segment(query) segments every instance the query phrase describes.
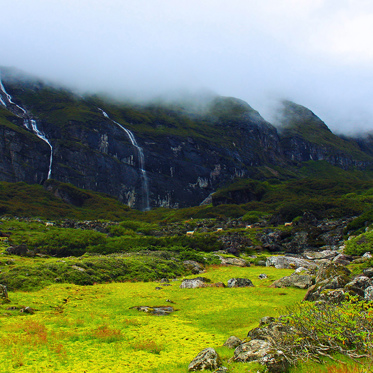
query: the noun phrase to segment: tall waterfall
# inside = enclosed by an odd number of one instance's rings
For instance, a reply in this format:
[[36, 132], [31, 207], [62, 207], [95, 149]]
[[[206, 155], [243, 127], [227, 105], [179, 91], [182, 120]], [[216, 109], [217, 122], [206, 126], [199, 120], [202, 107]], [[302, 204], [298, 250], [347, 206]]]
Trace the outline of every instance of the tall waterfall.
[[[46, 137], [45, 134], [40, 131], [37, 126], [37, 122], [33, 119], [30, 118], [30, 116], [24, 108], [14, 103], [10, 94], [7, 93], [0, 77], [0, 103], [7, 108], [10, 106], [10, 108], [13, 108], [12, 112], [15, 112], [16, 115], [23, 118], [23, 124], [27, 129], [32, 131], [35, 135], [46, 143], [47, 143], [50, 148], [50, 157], [48, 173], [47, 179], [51, 178], [52, 171], [53, 155], [53, 148], [50, 142]], [[21, 112], [21, 115], [17, 114]], [[31, 128], [29, 127], [31, 123]]]
[[108, 114], [102, 109], [98, 108], [101, 112], [105, 118], [107, 118], [111, 121], [117, 125], [124, 131], [125, 131], [132, 145], [137, 149], [139, 161], [139, 168], [141, 172], [142, 183], [142, 187], [144, 199], [144, 205], [143, 210], [147, 211], [150, 210], [149, 193], [148, 177], [145, 168], [145, 159], [143, 149], [139, 146], [133, 133], [119, 123], [110, 118]]

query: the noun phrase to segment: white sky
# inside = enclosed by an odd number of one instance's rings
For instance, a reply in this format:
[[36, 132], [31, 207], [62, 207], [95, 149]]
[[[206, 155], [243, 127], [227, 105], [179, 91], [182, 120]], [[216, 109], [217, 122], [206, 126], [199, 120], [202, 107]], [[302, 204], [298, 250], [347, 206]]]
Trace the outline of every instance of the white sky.
[[373, 0], [107, 0], [0, 0], [0, 65], [16, 67], [25, 71], [85, 90], [106, 91], [138, 97], [150, 97], [167, 92], [210, 90], [220, 95], [237, 97], [246, 101], [270, 121], [273, 102], [279, 98], [290, 99], [309, 108], [322, 118], [334, 132], [366, 130], [373, 130]]

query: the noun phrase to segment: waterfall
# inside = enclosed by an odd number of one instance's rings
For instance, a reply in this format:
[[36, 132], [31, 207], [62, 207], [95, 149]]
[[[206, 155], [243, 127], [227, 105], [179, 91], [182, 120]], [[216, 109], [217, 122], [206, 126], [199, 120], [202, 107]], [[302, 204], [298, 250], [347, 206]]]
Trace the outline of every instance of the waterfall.
[[33, 132], [35, 133], [37, 137], [38, 137], [48, 144], [50, 148], [51, 153], [50, 154], [50, 158], [48, 174], [47, 179], [50, 179], [51, 177], [52, 170], [53, 154], [53, 150], [52, 146], [50, 142], [45, 136], [42, 132], [40, 132], [37, 126], [37, 122], [34, 120], [30, 120]]
[[[5, 94], [5, 99], [8, 103], [8, 105], [0, 95], [0, 102], [6, 107], [10, 105], [14, 106], [22, 112], [22, 116], [24, 121], [23, 123], [25, 128], [32, 131], [35, 135], [46, 143], [47, 143], [50, 148], [50, 157], [48, 173], [47, 179], [51, 178], [52, 169], [53, 155], [53, 148], [50, 142], [46, 137], [45, 134], [40, 131], [37, 126], [37, 122], [33, 119], [31, 119], [26, 110], [22, 107], [14, 103], [10, 94], [7, 93], [2, 82], [0, 77], [0, 89], [4, 96]], [[29, 124], [31, 124], [31, 130], [29, 125]]]
[[119, 123], [110, 118], [108, 114], [102, 109], [98, 108], [100, 110], [104, 117], [108, 119], [114, 123], [118, 126], [124, 131], [125, 131], [131, 143], [136, 149], [138, 153], [139, 163], [139, 168], [141, 172], [142, 184], [143, 193], [144, 197], [144, 206], [143, 210], [147, 211], [150, 210], [149, 193], [148, 177], [145, 168], [145, 159], [143, 149], [139, 146], [133, 133]]

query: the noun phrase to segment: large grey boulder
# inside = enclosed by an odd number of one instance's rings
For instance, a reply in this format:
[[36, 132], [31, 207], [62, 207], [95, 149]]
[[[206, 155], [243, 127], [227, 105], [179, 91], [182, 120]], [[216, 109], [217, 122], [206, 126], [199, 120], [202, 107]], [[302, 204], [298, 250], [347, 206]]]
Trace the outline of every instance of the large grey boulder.
[[268, 267], [272, 266], [278, 269], [295, 269], [301, 267], [303, 267], [309, 269], [316, 269], [318, 266], [312, 261], [304, 259], [292, 257], [284, 256], [272, 256], [267, 258], [266, 262], [266, 266]]
[[203, 350], [192, 360], [188, 367], [189, 372], [190, 371], [207, 370], [213, 370], [218, 369], [221, 365], [221, 360], [217, 352], [212, 348], [207, 348]]
[[307, 289], [311, 286], [313, 285], [313, 280], [312, 276], [308, 275], [292, 274], [293, 275], [283, 277], [279, 279], [272, 283], [270, 287], [274, 288], [295, 287], [303, 289]]
[[227, 285], [229, 288], [238, 287], [254, 287], [253, 282], [252, 284], [251, 280], [244, 278], [232, 278], [228, 280]]

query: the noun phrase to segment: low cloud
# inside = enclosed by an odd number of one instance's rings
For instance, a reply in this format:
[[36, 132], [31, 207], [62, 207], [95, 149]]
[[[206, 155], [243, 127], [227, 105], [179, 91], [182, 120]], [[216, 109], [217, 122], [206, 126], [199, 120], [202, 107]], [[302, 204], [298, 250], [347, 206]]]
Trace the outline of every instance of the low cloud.
[[50, 0], [16, 0], [2, 5], [0, 65], [12, 66], [83, 91], [106, 92], [122, 97], [142, 100], [161, 95], [177, 96], [178, 92], [199, 92], [212, 91], [224, 96], [235, 96], [246, 101], [270, 121], [274, 102], [279, 99], [289, 99], [309, 108], [336, 133], [348, 133], [373, 130], [373, 87], [371, 83], [373, 76], [373, 5], [367, 0], [342, 0], [338, 1], [316, 0], [266, 0], [259, 2], [252, 0], [212, 0], [200, 1], [142, 0], [132, 1], [108, 0], [104, 2], [95, 0], [66, 1]]

